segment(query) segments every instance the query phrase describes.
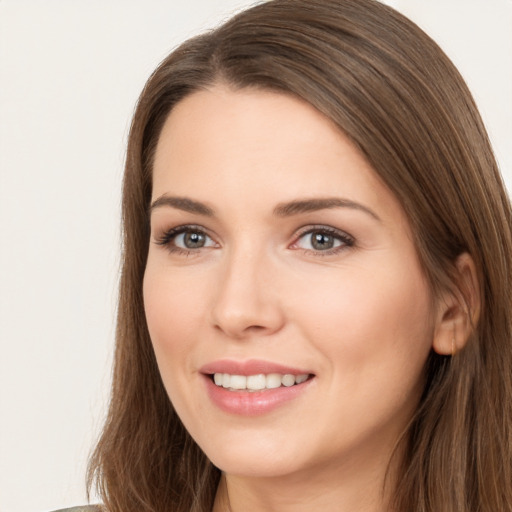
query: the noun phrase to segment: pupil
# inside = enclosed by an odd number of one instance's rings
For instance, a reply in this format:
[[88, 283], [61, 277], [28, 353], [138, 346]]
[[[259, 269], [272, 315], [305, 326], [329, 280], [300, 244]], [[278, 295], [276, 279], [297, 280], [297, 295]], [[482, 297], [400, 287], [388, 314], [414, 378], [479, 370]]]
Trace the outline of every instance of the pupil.
[[204, 235], [200, 233], [196, 233], [192, 232], [193, 233], [186, 233], [184, 237], [184, 243], [187, 248], [199, 248], [204, 246], [205, 241], [205, 237]]
[[333, 236], [322, 233], [316, 233], [312, 235], [312, 245], [314, 249], [320, 250], [324, 250], [332, 248], [334, 244], [334, 240]]

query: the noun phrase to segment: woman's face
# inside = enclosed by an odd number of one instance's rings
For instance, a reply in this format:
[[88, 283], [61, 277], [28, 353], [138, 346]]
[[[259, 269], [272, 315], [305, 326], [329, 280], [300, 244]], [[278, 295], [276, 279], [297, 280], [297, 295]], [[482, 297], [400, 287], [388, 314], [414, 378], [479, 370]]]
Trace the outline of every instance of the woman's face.
[[311, 472], [320, 467], [352, 470], [361, 465], [386, 464], [394, 444], [415, 409], [422, 389], [424, 364], [432, 346], [435, 324], [430, 291], [419, 263], [406, 216], [397, 201], [351, 142], [312, 106], [284, 94], [250, 90], [233, 91], [220, 86], [190, 95], [175, 107], [163, 127], [155, 155], [149, 256], [144, 281], [145, 312], [163, 383], [176, 410], [188, 431], [217, 467], [231, 474], [258, 476], [278, 476]]

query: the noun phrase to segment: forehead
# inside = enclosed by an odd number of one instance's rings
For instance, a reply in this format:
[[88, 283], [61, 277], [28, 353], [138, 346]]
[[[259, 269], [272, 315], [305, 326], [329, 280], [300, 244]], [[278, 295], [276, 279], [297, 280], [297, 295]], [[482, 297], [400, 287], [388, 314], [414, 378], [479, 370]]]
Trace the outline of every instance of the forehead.
[[174, 108], [167, 119], [159, 139], [157, 154], [157, 161], [160, 152], [165, 157], [165, 148], [176, 151], [186, 143], [200, 144], [203, 151], [213, 151], [222, 144], [223, 151], [229, 139], [233, 142], [233, 151], [242, 145], [246, 150], [270, 153], [278, 148], [283, 151], [290, 147], [305, 144], [305, 148], [311, 144], [322, 145], [322, 141], [331, 142], [331, 139], [343, 139], [347, 145], [348, 140], [330, 119], [326, 117], [305, 101], [287, 94], [249, 88], [238, 90], [219, 85], [209, 89], [195, 92], [181, 100]]
[[211, 89], [193, 93], [177, 104], [165, 122], [158, 142], [154, 163], [154, 182], [153, 199], [163, 194], [186, 195], [205, 202], [218, 201], [220, 193], [224, 202], [241, 203], [246, 207], [257, 200], [260, 204], [263, 199], [274, 203], [315, 196], [331, 197], [335, 195], [373, 205], [383, 211], [401, 214], [401, 209], [393, 195], [348, 137], [330, 120], [306, 102], [286, 94], [250, 89], [234, 90], [218, 86]]

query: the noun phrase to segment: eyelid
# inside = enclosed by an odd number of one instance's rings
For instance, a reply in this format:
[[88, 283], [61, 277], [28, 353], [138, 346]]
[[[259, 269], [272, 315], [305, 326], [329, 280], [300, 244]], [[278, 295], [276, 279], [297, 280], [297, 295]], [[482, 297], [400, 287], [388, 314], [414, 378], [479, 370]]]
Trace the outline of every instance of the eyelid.
[[[324, 256], [336, 254], [353, 246], [355, 242], [354, 237], [343, 230], [326, 225], [319, 224], [305, 226], [299, 229], [296, 233], [292, 242], [288, 247], [295, 250], [301, 250], [307, 253]], [[176, 253], [190, 255], [199, 253], [201, 249], [207, 249], [220, 246], [214, 237], [210, 234], [209, 230], [200, 225], [192, 224], [183, 224], [164, 230], [158, 236], [154, 235], [154, 243], [167, 248], [172, 253]], [[304, 237], [315, 232], [330, 235], [342, 243], [330, 248], [322, 250], [313, 248], [304, 248], [298, 246], [298, 242]], [[180, 247], [172, 242], [179, 236], [179, 235], [189, 232], [194, 232], [202, 234], [214, 243], [211, 245], [207, 245], [195, 248], [190, 248]]]
[[154, 243], [158, 245], [166, 247], [171, 252], [183, 253], [187, 254], [197, 253], [200, 249], [211, 248], [210, 245], [193, 249], [189, 247], [189, 249], [177, 246], [172, 243], [179, 235], [188, 232], [196, 232], [204, 235], [212, 241], [217, 247], [218, 244], [213, 236], [208, 232], [210, 231], [202, 226], [193, 224], [183, 224], [164, 230], [158, 236], [154, 236]]
[[[292, 249], [300, 250], [317, 255], [331, 255], [347, 249], [355, 244], [355, 238], [345, 231], [326, 225], [309, 225], [300, 229], [294, 237], [294, 240], [290, 246]], [[296, 246], [300, 239], [307, 235], [315, 232], [324, 233], [333, 236], [342, 241], [341, 245], [325, 250], [306, 249]]]

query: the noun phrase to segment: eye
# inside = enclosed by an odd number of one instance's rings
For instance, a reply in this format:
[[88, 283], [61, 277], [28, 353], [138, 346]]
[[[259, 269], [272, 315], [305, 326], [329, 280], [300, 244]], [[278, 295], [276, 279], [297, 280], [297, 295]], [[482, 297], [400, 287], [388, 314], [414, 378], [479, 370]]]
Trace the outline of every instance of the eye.
[[339, 230], [329, 227], [323, 226], [319, 227], [309, 228], [307, 231], [302, 233], [292, 247], [296, 247], [307, 251], [322, 252], [330, 254], [354, 245], [354, 240], [351, 236]]
[[196, 249], [200, 248], [205, 247], [210, 239], [204, 233], [192, 231], [188, 231], [179, 234], [174, 237], [174, 244], [178, 247], [186, 249]]
[[165, 246], [172, 252], [183, 252], [187, 253], [204, 248], [213, 247], [217, 246], [216, 242], [200, 228], [195, 226], [180, 226], [167, 231], [155, 242], [159, 245]]

